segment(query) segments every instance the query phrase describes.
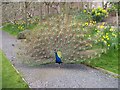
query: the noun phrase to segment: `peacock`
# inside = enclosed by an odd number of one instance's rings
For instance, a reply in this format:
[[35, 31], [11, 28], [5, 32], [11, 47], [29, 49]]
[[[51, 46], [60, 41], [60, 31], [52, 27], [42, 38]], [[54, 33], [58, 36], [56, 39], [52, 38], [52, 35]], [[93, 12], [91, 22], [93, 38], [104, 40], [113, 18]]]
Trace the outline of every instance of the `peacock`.
[[[25, 56], [23, 57], [28, 57], [24, 60], [28, 60], [29, 63], [30, 61], [42, 64], [45, 63], [50, 63], [55, 61], [57, 63], [61, 64], [62, 62], [67, 63], [73, 63], [77, 61], [80, 61], [94, 58], [100, 56], [104, 51], [104, 50], [97, 48], [92, 47], [95, 45], [95, 41], [98, 37], [88, 35], [93, 32], [90, 26], [88, 27], [82, 27], [81, 23], [73, 20], [72, 16], [69, 16], [69, 19], [66, 19], [66, 17], [62, 15], [58, 15], [60, 16], [53, 17], [49, 17], [48, 20], [44, 21], [40, 26], [42, 26], [43, 27], [39, 28], [39, 24], [32, 32], [26, 39], [23, 43], [25, 51], [23, 55]], [[27, 58], [29, 57], [29, 59]]]
[[53, 50], [55, 51], [54, 54], [55, 52], [56, 63], [61, 64], [62, 63], [61, 56], [62, 56], [60, 51]]

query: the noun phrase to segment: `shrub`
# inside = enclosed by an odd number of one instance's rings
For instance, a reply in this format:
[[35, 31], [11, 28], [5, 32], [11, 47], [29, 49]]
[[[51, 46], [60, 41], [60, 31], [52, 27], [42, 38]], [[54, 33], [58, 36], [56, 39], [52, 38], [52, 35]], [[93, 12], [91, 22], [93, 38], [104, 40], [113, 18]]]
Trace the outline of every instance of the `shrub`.
[[108, 16], [108, 12], [102, 8], [98, 7], [100, 8], [93, 9], [91, 14], [93, 19], [94, 20], [98, 22], [102, 21], [104, 18]]
[[115, 6], [113, 6], [109, 8], [106, 10], [110, 13], [111, 13], [117, 10]]
[[96, 33], [96, 36], [100, 38], [96, 39], [99, 41], [97, 42], [103, 46], [101, 47], [105, 47], [107, 49], [114, 50], [118, 50], [118, 34], [117, 36], [118, 33], [117, 28], [114, 28], [110, 26], [106, 26], [106, 28], [102, 23], [101, 27], [100, 25]]

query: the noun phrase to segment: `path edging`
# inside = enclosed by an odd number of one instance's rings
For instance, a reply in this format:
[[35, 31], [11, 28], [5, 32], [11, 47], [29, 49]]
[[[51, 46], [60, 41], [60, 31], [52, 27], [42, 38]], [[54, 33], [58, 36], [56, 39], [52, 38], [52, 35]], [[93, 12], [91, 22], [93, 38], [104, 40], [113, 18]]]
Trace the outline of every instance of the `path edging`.
[[12, 65], [12, 66], [15, 70], [21, 77], [24, 82], [27, 83], [28, 87], [31, 88], [28, 83], [21, 75], [17, 69], [15, 68], [13, 64]]
[[120, 75], [112, 72], [99, 67], [93, 67], [96, 69], [102, 71], [102, 72], [110, 75], [117, 78], [120, 78]]
[[115, 73], [102, 68], [93, 66], [85, 63], [83, 64], [85, 65], [92, 68], [96, 69], [102, 72], [110, 75], [117, 78], [120, 78], [120, 75]]

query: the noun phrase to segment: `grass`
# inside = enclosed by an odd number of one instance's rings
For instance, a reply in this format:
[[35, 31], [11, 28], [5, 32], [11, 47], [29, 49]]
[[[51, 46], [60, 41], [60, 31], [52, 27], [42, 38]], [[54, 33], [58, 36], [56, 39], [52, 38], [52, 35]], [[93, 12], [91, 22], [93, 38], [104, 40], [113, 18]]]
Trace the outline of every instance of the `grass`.
[[93, 67], [99, 67], [107, 70], [115, 73], [118, 74], [118, 51], [116, 50], [110, 50], [105, 54], [101, 54], [103, 55], [99, 58], [97, 58], [93, 59], [84, 61], [83, 64], [86, 64]]
[[0, 51], [0, 90], [2, 89], [2, 56]]
[[[2, 30], [3, 30], [14, 36], [17, 36], [19, 32], [24, 31], [18, 28], [20, 25], [9, 23], [6, 24], [4, 24]], [[34, 23], [33, 24], [29, 24], [27, 27], [28, 30], [31, 30], [38, 24]], [[22, 26], [25, 27], [24, 23]]]
[[16, 71], [12, 66], [12, 64], [10, 62], [0, 50], [0, 55], [2, 59], [2, 88], [26, 88], [27, 90], [28, 86], [22, 79], [22, 78]]
[[83, 12], [78, 12], [75, 17], [75, 19], [80, 21], [85, 22], [92, 20], [91, 17], [91, 15]]

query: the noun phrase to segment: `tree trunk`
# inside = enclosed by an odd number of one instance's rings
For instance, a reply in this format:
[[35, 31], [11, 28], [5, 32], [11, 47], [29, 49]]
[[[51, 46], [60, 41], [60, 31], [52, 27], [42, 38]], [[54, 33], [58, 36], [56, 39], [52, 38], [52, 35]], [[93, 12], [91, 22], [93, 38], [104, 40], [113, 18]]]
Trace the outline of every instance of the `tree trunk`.
[[25, 28], [27, 29], [28, 22], [27, 17], [27, 9], [28, 5], [27, 7], [28, 2], [25, 2]]
[[42, 2], [40, 2], [40, 20], [42, 20]]
[[118, 11], [116, 11], [116, 22], [117, 28], [119, 25], [119, 23], [118, 18], [119, 20], [118, 15]]

